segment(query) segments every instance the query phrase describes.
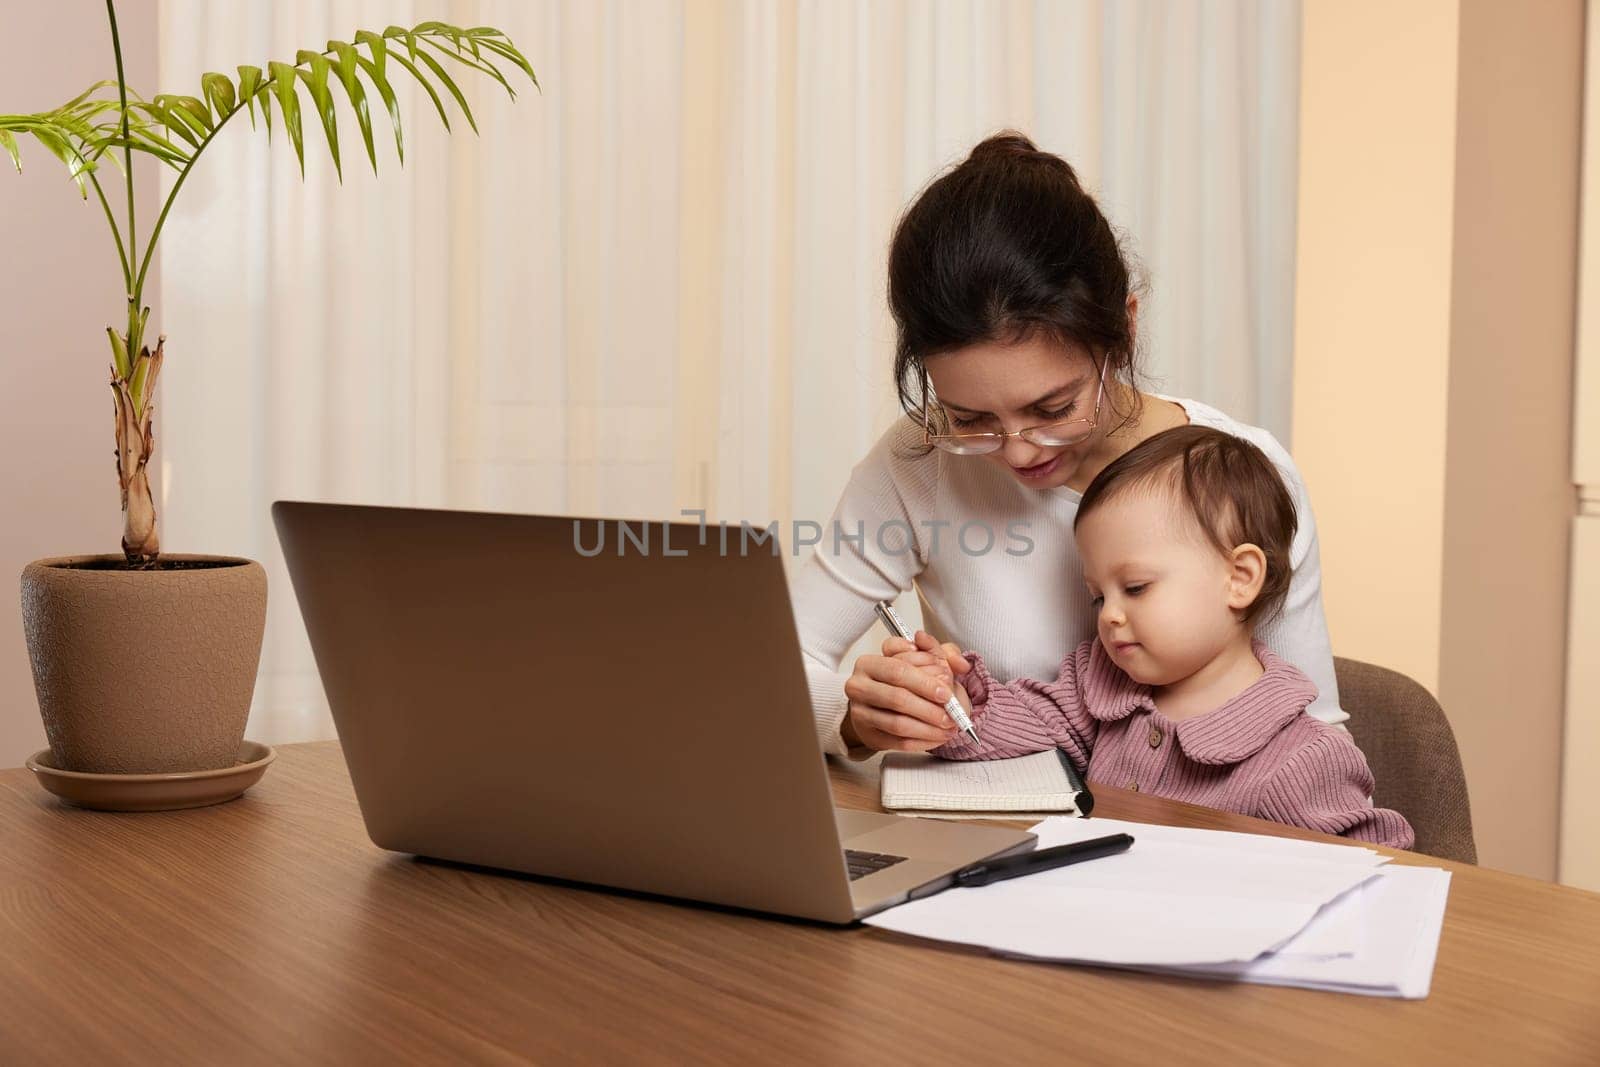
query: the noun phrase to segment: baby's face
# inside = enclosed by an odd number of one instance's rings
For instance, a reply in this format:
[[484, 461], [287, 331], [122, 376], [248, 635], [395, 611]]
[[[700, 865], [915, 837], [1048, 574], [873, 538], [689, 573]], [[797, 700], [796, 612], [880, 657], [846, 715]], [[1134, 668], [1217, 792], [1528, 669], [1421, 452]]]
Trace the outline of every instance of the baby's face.
[[1137, 682], [1153, 686], [1167, 686], [1188, 677], [1214, 659], [1238, 633], [1241, 624], [1229, 604], [1231, 566], [1178, 501], [1163, 489], [1132, 489], [1101, 505], [1078, 524], [1076, 535], [1088, 588], [1098, 613], [1098, 636], [1114, 662]]

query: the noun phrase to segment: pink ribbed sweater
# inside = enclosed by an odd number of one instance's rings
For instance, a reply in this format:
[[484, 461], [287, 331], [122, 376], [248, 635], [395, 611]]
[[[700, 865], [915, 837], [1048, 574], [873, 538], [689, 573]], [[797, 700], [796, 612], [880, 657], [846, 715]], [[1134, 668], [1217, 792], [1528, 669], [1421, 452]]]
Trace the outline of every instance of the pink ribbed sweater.
[[972, 700], [981, 746], [961, 736], [933, 753], [947, 759], [1007, 758], [1060, 747], [1090, 780], [1405, 850], [1414, 845], [1413, 829], [1399, 813], [1370, 805], [1373, 779], [1365, 759], [1348, 735], [1305, 713], [1318, 691], [1308, 678], [1257, 641], [1253, 647], [1265, 673], [1247, 689], [1214, 711], [1174, 723], [1159, 712], [1148, 687], [1135, 682], [1112, 662], [1098, 640], [1088, 640], [1066, 658], [1054, 682], [1023, 679], [1004, 684], [995, 681], [977, 653], [966, 654], [974, 669], [961, 678]]

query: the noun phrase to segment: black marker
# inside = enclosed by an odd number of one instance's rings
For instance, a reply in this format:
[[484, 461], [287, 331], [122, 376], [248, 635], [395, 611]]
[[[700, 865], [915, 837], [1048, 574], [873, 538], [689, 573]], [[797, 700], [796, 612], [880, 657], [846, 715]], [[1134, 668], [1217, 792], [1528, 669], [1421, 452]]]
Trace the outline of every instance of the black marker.
[[1080, 862], [1096, 859], [1126, 851], [1134, 843], [1134, 838], [1125, 832], [1069, 844], [1022, 853], [967, 867], [956, 872], [953, 877], [955, 885], [967, 887], [981, 886], [994, 882], [1041, 872]]

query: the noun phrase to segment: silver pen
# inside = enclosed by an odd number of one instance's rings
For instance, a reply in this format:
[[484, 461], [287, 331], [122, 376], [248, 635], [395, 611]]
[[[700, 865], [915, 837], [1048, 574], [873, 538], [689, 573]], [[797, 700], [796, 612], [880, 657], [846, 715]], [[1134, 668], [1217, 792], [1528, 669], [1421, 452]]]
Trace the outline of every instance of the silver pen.
[[[875, 604], [875, 610], [886, 628], [896, 636], [914, 643], [914, 637], [907, 629], [889, 602], [881, 600]], [[975, 744], [982, 744], [969, 716], [953, 692], [943, 706], [961, 731], [968, 735]]]

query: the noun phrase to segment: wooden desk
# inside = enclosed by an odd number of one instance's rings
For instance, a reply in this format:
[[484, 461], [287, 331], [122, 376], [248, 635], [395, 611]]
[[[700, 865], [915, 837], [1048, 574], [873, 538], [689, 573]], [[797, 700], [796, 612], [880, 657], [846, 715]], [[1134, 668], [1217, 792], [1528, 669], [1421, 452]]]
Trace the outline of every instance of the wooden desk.
[[[96, 814], [63, 807], [20, 769], [0, 772], [0, 1063], [155, 1062], [199, 1063], [539, 1062], [946, 1063], [1034, 1062], [1058, 1057], [1074, 1064], [1259, 1063], [1600, 1063], [1600, 895], [1457, 865], [1430, 999], [1407, 1002], [1009, 961], [864, 928], [841, 930], [426, 863], [381, 852], [368, 842], [336, 743], [285, 746], [262, 783], [241, 800], [205, 810], [149, 815]], [[1283, 828], [1107, 788], [1100, 791], [1101, 813], [1123, 819], [1292, 833]], [[875, 770], [838, 766], [832, 770], [842, 804], [876, 807]], [[965, 1013], [943, 1007], [959, 991]]]

